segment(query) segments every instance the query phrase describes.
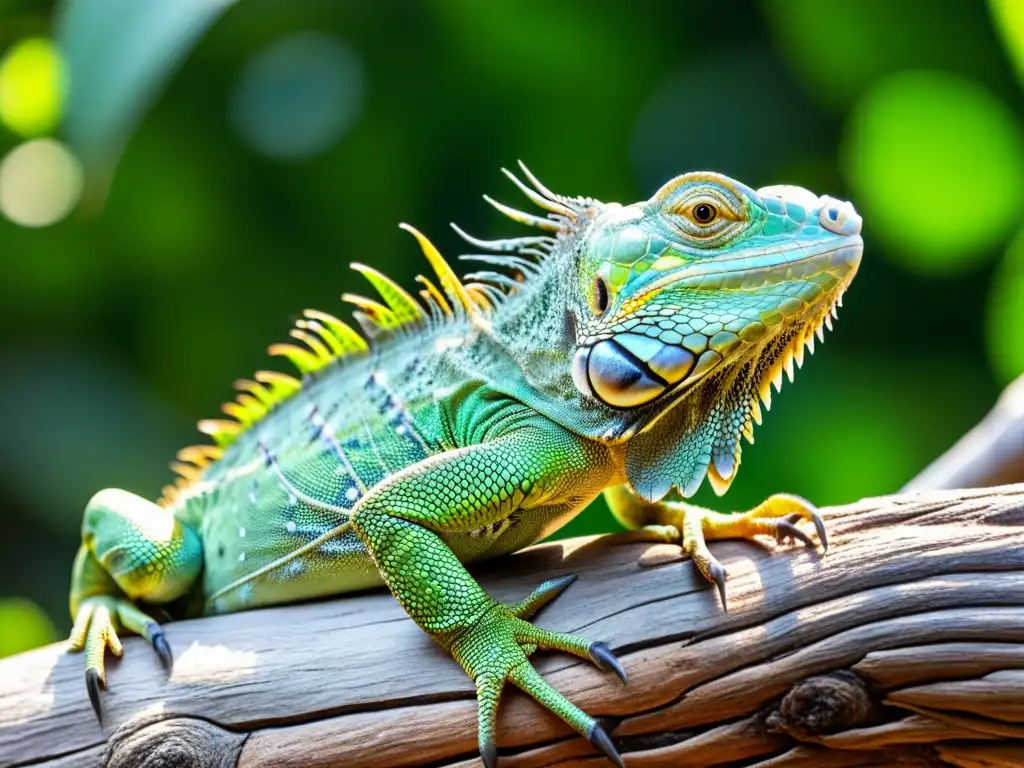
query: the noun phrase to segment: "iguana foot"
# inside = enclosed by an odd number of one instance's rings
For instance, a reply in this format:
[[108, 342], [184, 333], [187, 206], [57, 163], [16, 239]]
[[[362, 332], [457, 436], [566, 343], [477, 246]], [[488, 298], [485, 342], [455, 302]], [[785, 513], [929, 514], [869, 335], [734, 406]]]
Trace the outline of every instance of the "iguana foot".
[[812, 523], [825, 551], [828, 545], [824, 524], [814, 505], [800, 497], [788, 494], [774, 494], [753, 509], [741, 514], [723, 514], [687, 504], [677, 505], [682, 507], [682, 533], [673, 525], [647, 525], [642, 530], [650, 539], [682, 544], [683, 549], [692, 559], [703, 576], [717, 586], [723, 608], [727, 609], [726, 594], [726, 571], [707, 546], [707, 541], [722, 539], [751, 539], [763, 535], [773, 536], [779, 544], [796, 539], [812, 549], [816, 546], [813, 540], [796, 525], [801, 519]]
[[173, 663], [172, 653], [161, 628], [154, 620], [126, 600], [107, 596], [84, 598], [79, 606], [69, 640], [69, 650], [75, 652], [84, 650], [86, 659], [85, 679], [89, 697], [98, 718], [102, 720], [101, 689], [106, 689], [105, 654], [108, 649], [116, 656], [122, 656], [123, 648], [117, 633], [119, 627], [145, 637], [153, 647], [165, 668], [169, 670]]
[[574, 705], [547, 682], [534, 668], [527, 657], [538, 649], [564, 651], [590, 661], [603, 671], [613, 671], [625, 685], [626, 674], [618, 660], [603, 643], [589, 641], [573, 635], [552, 632], [535, 627], [523, 618], [532, 615], [566, 588], [576, 577], [565, 577], [545, 582], [525, 600], [512, 606], [497, 603], [451, 644], [451, 653], [475, 682], [478, 696], [478, 731], [480, 752], [485, 768], [495, 768], [497, 761], [496, 724], [499, 701], [506, 681], [513, 683], [584, 736], [619, 768], [625, 767], [606, 730], [597, 721]]

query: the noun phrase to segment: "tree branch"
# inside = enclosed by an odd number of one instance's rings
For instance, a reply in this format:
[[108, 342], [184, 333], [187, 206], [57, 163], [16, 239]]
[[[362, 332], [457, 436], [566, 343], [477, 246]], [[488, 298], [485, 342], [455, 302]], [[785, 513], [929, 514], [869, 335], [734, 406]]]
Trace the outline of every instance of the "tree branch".
[[[794, 546], [779, 552], [742, 541], [712, 544], [729, 571], [729, 613], [722, 612], [715, 594], [672, 546], [579, 539], [543, 545], [475, 570], [486, 588], [500, 600], [518, 600], [545, 578], [576, 571], [581, 579], [539, 616], [539, 625], [605, 640], [620, 656], [631, 678], [626, 688], [592, 667], [562, 655], [537, 655], [538, 667], [553, 684], [592, 714], [607, 718], [629, 766], [1022, 766], [1024, 751], [1024, 485], [984, 490], [887, 497], [824, 510], [833, 546], [826, 556]], [[168, 624], [166, 633], [177, 658], [168, 680], [151, 649], [139, 638], [126, 638], [124, 659], [109, 666], [105, 727], [98, 725], [85, 694], [82, 657], [57, 644], [0, 661], [0, 765], [110, 766], [161, 765], [204, 766], [477, 766], [474, 691], [468, 678], [405, 615], [388, 593], [378, 592], [312, 603]], [[531, 701], [511, 689], [503, 703], [499, 732], [503, 768], [607, 765], [584, 741]]]

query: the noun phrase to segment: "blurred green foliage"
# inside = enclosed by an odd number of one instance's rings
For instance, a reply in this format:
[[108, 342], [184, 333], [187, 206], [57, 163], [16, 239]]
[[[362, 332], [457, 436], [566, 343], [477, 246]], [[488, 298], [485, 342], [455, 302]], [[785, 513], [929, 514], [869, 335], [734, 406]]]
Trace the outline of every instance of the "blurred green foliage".
[[[179, 446], [195, 441], [194, 420], [216, 414], [234, 379], [268, 364], [264, 351], [306, 306], [338, 311], [338, 294], [361, 285], [346, 263], [370, 262], [410, 286], [422, 259], [396, 222], [414, 222], [451, 255], [460, 248], [445, 224], [453, 219], [478, 235], [515, 233], [479, 200], [482, 192], [515, 198], [497, 170], [521, 157], [556, 191], [622, 201], [640, 200], [677, 173], [698, 168], [720, 170], [755, 186], [785, 182], [852, 199], [865, 215], [866, 255], [835, 332], [773, 406], [727, 499], [717, 500], [705, 487], [696, 500], [723, 509], [741, 509], [780, 489], [826, 504], [896, 490], [977, 420], [1009, 379], [1024, 369], [1024, 236], [1017, 237], [1024, 186], [1024, 107], [1018, 75], [1024, 73], [1024, 3], [914, 0], [773, 0], [734, 6], [673, 0], [521, 0], [333, 3], [322, 0], [164, 3], [160, 0], [0, 1], [0, 57], [21, 55], [20, 71], [0, 69], [0, 156], [42, 132], [67, 142], [85, 165], [87, 186], [77, 212], [53, 226], [29, 229], [0, 217], [0, 501], [4, 510], [0, 561], [0, 655], [47, 641], [68, 630], [66, 591], [83, 505], [97, 489], [116, 485], [152, 497], [171, 474], [165, 466]], [[61, 41], [70, 85], [63, 99], [63, 71], [37, 49], [33, 66], [18, 46], [31, 37]], [[612, 531], [616, 525], [600, 502], [559, 535]], [[316, 38], [315, 56], [295, 42]]]

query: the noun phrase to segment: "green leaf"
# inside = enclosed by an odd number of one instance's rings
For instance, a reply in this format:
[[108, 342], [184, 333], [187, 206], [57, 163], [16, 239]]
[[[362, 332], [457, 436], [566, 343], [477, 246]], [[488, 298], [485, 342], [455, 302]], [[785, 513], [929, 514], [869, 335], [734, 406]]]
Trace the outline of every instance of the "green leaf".
[[1024, 140], [1019, 123], [1009, 108], [981, 83], [948, 73], [936, 71], [905, 71], [882, 80], [857, 103], [846, 125], [842, 150], [843, 172], [853, 191], [855, 204], [864, 211], [866, 236], [876, 235], [885, 241], [886, 255], [914, 272], [948, 275], [964, 273], [995, 255], [1019, 224], [1024, 203]]
[[105, 186], [128, 139], [151, 102], [195, 44], [213, 23], [235, 0], [66, 0], [58, 13], [57, 38], [63, 51], [70, 78], [64, 127], [69, 142], [82, 158], [88, 176], [93, 183]]
[[987, 307], [986, 341], [992, 366], [1001, 382], [1008, 383], [1024, 371], [1024, 232], [1022, 232], [1009, 248], [993, 279]]
[[47, 615], [32, 601], [21, 598], [0, 598], [0, 657], [8, 656], [52, 642], [56, 639], [56, 630]]

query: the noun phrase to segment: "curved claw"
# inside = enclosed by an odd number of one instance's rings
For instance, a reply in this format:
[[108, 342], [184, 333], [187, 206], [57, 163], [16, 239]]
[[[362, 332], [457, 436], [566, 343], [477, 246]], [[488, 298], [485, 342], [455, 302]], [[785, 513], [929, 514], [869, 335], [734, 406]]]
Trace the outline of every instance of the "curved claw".
[[792, 522], [787, 519], [776, 522], [776, 539], [779, 543], [783, 543], [788, 539], [793, 539], [798, 540], [810, 549], [815, 549], [816, 545], [812, 539]]
[[596, 642], [591, 645], [589, 649], [591, 658], [596, 666], [603, 672], [614, 672], [624, 686], [627, 682], [627, 674], [619, 661], [605, 643], [601, 642]]
[[825, 524], [820, 515], [815, 511], [811, 511], [811, 518], [822, 546], [823, 551], [827, 552], [829, 547]]
[[726, 572], [723, 566], [717, 560], [713, 560], [710, 564], [710, 572], [711, 578], [717, 587], [723, 610], [728, 611], [726, 592]]
[[497, 768], [498, 760], [498, 750], [496, 742], [492, 739], [488, 739], [480, 744], [479, 748], [481, 758], [484, 768]]
[[600, 724], [595, 722], [590, 734], [589, 740], [592, 745], [606, 756], [619, 768], [626, 768], [621, 756], [615, 747], [610, 737], [607, 732]]
[[99, 671], [94, 668], [87, 668], [85, 672], [85, 680], [89, 698], [92, 706], [98, 719], [102, 722], [103, 718], [101, 695], [101, 690], [104, 686], [100, 679]]
[[173, 668], [173, 655], [163, 631], [157, 628], [149, 637], [152, 646], [160, 659], [162, 664], [168, 672]]

